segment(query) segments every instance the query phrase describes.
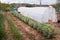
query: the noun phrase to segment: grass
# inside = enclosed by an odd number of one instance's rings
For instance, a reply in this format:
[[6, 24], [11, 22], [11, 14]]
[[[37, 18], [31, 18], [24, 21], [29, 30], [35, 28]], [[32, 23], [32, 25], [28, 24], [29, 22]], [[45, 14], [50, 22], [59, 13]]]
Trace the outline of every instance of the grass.
[[10, 16], [7, 16], [7, 18], [8, 24], [9, 24], [12, 31], [14, 35], [17, 40], [22, 40], [22, 36], [14, 24], [11, 19]]

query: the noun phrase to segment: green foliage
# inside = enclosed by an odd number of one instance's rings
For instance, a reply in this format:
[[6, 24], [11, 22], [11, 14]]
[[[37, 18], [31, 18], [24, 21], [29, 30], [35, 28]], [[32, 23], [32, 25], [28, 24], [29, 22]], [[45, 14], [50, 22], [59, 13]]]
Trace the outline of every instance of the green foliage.
[[42, 33], [45, 37], [50, 38], [55, 34], [53, 34], [53, 30], [50, 26], [43, 24], [39, 24], [39, 26], [37, 28], [38, 31]]
[[1, 4], [0, 2], [0, 8], [5, 11], [8, 11], [12, 9], [13, 8], [15, 7], [11, 4]]
[[[59, 30], [51, 28], [49, 25], [42, 23], [40, 23], [32, 19], [22, 15], [22, 14], [15, 13], [11, 13], [18, 18], [26, 23], [37, 30], [37, 31], [47, 38], [52, 38], [53, 36], [58, 34], [59, 32]], [[58, 32], [57, 33], [57, 31], [58, 31]]]
[[56, 8], [56, 11], [59, 12], [60, 12], [60, 7]]
[[34, 24], [34, 20], [33, 22], [30, 18], [29, 20], [28, 23], [32, 28]]
[[54, 33], [56, 34], [54, 35], [59, 34], [60, 34], [60, 28], [56, 27]]
[[26, 7], [32, 7], [32, 5], [28, 4], [27, 3]]
[[55, 8], [59, 8], [60, 7], [60, 3], [58, 3], [54, 5], [51, 5]]
[[7, 16], [7, 20], [13, 33], [16, 39], [17, 37], [17, 40], [22, 40], [22, 35], [21, 35], [16, 27], [12, 21], [10, 17], [11, 16]]
[[55, 5], [58, 7], [60, 7], [60, 3], [59, 3]]
[[2, 14], [0, 14], [0, 40], [5, 40], [5, 31], [4, 22], [4, 18]]

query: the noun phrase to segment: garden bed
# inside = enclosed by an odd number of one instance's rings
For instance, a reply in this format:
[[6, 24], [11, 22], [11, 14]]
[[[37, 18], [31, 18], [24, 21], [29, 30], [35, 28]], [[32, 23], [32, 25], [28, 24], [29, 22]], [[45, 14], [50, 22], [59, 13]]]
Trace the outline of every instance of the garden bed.
[[40, 33], [47, 38], [52, 38], [53, 36], [58, 34], [60, 32], [56, 32], [60, 30], [58, 29], [57, 31], [57, 28], [53, 29], [53, 28], [46, 24], [37, 22], [33, 20], [32, 19], [22, 15], [23, 14], [13, 13], [13, 15], [17, 17], [19, 19], [31, 26], [31, 27], [35, 29]]

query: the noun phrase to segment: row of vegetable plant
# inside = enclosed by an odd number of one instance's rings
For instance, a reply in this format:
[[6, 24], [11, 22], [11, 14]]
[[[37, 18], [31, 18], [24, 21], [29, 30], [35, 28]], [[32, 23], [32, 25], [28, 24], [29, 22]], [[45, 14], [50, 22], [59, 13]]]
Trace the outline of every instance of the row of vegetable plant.
[[4, 18], [3, 14], [0, 14], [0, 40], [5, 40], [5, 35], [6, 37], [5, 33], [6, 35], [4, 23]]
[[12, 13], [13, 15], [23, 21], [29, 25], [33, 28], [35, 29], [40, 33], [47, 38], [52, 38], [53, 36], [58, 34], [60, 29], [56, 30], [58, 29], [54, 29], [52, 28], [48, 25], [43, 23], [38, 23], [40, 22], [35, 21], [32, 19], [22, 15], [23, 14], [17, 13]]
[[7, 20], [10, 27], [13, 33], [15, 38], [18, 40], [22, 40], [22, 36], [14, 24], [10, 17], [11, 16], [7, 16]]

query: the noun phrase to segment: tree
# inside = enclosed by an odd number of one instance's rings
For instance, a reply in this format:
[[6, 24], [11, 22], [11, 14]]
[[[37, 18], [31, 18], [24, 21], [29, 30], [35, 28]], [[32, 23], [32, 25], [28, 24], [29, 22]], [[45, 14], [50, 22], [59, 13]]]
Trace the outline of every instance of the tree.
[[15, 7], [11, 4], [1, 4], [0, 2], [0, 8], [2, 8], [2, 10], [7, 11], [9, 11], [13, 8]]
[[56, 8], [60, 7], [60, 3], [53, 5], [52, 6]]

